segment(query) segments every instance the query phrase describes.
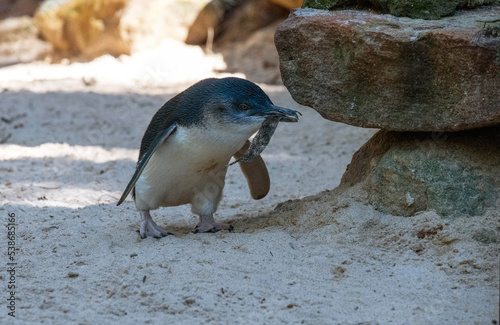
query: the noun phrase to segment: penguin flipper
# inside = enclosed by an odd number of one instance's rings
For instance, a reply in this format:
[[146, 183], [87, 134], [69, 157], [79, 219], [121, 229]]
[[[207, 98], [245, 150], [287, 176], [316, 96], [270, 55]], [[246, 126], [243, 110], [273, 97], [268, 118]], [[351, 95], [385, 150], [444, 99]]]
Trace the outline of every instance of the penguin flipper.
[[[247, 162], [242, 161], [238, 161], [240, 167], [247, 181], [252, 198], [256, 200], [260, 199], [264, 197], [268, 194], [270, 187], [270, 179], [266, 165], [264, 161], [259, 154], [258, 156]], [[243, 147], [233, 156], [236, 159], [238, 159], [245, 155], [251, 143], [247, 140]]]
[[146, 152], [138, 162], [136, 168], [135, 172], [128, 184], [120, 199], [117, 204], [117, 206], [123, 202], [134, 187], [136, 183], [143, 171], [152, 156], [159, 146], [175, 131], [177, 127], [177, 123], [174, 123], [165, 130], [159, 134], [157, 138], [153, 142]]

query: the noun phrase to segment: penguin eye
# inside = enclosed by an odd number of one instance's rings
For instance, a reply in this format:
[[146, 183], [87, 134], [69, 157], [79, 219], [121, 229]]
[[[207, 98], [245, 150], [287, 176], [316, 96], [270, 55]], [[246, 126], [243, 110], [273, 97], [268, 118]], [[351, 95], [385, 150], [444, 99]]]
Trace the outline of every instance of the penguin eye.
[[250, 106], [246, 104], [242, 103], [240, 104], [239, 104], [238, 108], [241, 110], [249, 110], [250, 108]]

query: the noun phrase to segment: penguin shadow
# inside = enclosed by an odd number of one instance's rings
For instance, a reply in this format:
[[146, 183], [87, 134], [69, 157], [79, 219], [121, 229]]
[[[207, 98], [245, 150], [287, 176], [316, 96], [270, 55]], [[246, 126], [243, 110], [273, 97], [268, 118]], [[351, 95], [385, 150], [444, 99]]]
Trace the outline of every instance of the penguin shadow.
[[298, 226], [300, 216], [302, 212], [292, 211], [299, 200], [289, 200], [284, 202], [279, 203], [267, 211], [254, 215], [244, 215], [229, 222], [234, 226], [233, 232], [238, 233], [250, 233], [271, 228], [278, 228], [287, 231], [291, 231]]
[[235, 228], [231, 231], [234, 233], [251, 233], [278, 225], [278, 223], [273, 220], [273, 212], [272, 210], [268, 212], [255, 215], [240, 215], [241, 217], [228, 222]]
[[[214, 232], [199, 233], [195, 230], [198, 218], [197, 216], [191, 215], [177, 216], [175, 221], [169, 220], [172, 215], [173, 214], [168, 212], [168, 208], [161, 212], [161, 209], [153, 211], [154, 215], [154, 219], [157, 224], [172, 233], [172, 237], [177, 238], [181, 238], [193, 236], [206, 236], [230, 234], [247, 233], [251, 233], [268, 228], [279, 225], [279, 223], [270, 219], [270, 215], [265, 213], [253, 216], [241, 214], [235, 215], [234, 218], [230, 217], [221, 221], [227, 223], [233, 227], [231, 230], [222, 230]], [[137, 211], [137, 219], [132, 223], [128, 225], [128, 229], [138, 236], [138, 238], [143, 239], [140, 235], [140, 223], [139, 214]], [[219, 219], [215, 216], [216, 220], [220, 220]]]
[[[154, 221], [156, 222], [158, 226], [162, 227], [172, 234], [165, 237], [166, 238], [170, 237], [175, 238], [181, 238], [192, 235], [199, 235], [195, 233], [196, 222], [197, 223], [191, 215], [180, 214], [176, 214], [168, 211], [168, 208], [164, 209], [160, 209], [152, 211]], [[140, 239], [148, 239], [146, 238], [142, 238], [140, 234], [140, 225], [141, 223], [139, 213], [138, 211], [135, 211], [136, 217], [132, 222], [133, 223], [128, 224], [127, 229], [130, 231]], [[175, 220], [173, 221], [171, 220], [174, 215]], [[161, 240], [163, 238], [153, 238]], [[135, 207], [130, 208], [135, 210]], [[182, 218], [183, 215], [186, 218]]]
[[288, 200], [269, 207], [264, 211], [257, 214], [250, 211], [246, 213], [239, 213], [230, 218], [226, 221], [235, 228], [231, 231], [234, 233], [251, 233], [270, 228], [279, 228], [283, 230], [286, 230], [296, 226], [298, 224], [301, 212], [296, 210], [298, 200]]
[[[256, 214], [250, 211], [241, 213], [237, 213], [233, 215], [227, 214], [227, 211], [222, 211], [225, 217], [214, 215], [216, 221], [224, 222], [232, 226], [232, 230], [222, 230], [215, 232], [197, 233], [195, 230], [199, 217], [188, 212], [178, 212], [179, 207], [170, 207], [162, 208], [152, 211], [153, 218], [158, 225], [166, 229], [173, 234], [173, 237], [183, 238], [193, 236], [205, 236], [246, 233], [250, 233], [274, 227], [285, 229], [297, 223], [290, 218], [284, 218], [281, 214], [283, 207], [292, 201], [287, 201], [270, 208], [266, 211]], [[135, 234], [141, 239], [139, 231], [140, 227], [140, 222], [139, 211], [134, 211], [135, 217], [128, 226], [127, 229]], [[127, 210], [136, 210], [132, 202], [127, 202]], [[111, 203], [110, 209], [117, 209]], [[187, 205], [183, 209], [189, 210]]]

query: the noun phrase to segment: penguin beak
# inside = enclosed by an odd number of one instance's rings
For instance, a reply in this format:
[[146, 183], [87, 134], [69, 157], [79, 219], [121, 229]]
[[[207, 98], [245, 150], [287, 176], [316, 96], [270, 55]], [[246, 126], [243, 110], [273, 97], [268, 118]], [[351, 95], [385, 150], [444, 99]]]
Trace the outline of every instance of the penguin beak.
[[263, 116], [268, 117], [279, 117], [281, 122], [297, 122], [299, 118], [298, 115], [302, 115], [300, 112], [286, 108], [281, 107], [273, 105], [272, 105], [271, 109], [270, 109], [263, 113]]

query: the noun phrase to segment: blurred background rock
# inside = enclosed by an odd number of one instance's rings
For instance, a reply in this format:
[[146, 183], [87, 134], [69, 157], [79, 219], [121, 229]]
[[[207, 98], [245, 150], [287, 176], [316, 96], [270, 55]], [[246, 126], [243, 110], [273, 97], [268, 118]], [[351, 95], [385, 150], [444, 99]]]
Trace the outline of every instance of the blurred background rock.
[[67, 62], [85, 62], [93, 60], [104, 55], [110, 55], [117, 58], [123, 55], [129, 56], [159, 48], [163, 51], [169, 51], [169, 46], [161, 45], [166, 39], [201, 47], [207, 54], [222, 53], [226, 66], [223, 70], [233, 73], [240, 72], [252, 81], [266, 83], [281, 83], [278, 56], [274, 44], [274, 32], [278, 24], [287, 18], [290, 9], [302, 6], [302, 0], [154, 0], [145, 2], [141, 0], [12, 0], [3, 2], [0, 6], [0, 67], [20, 63], [42, 60], [50, 63]]
[[28, 62], [39, 59], [49, 53], [51, 45], [38, 38], [38, 29], [34, 26], [32, 17], [41, 2], [40, 0], [3, 0], [0, 4], [0, 67], [21, 62]]

